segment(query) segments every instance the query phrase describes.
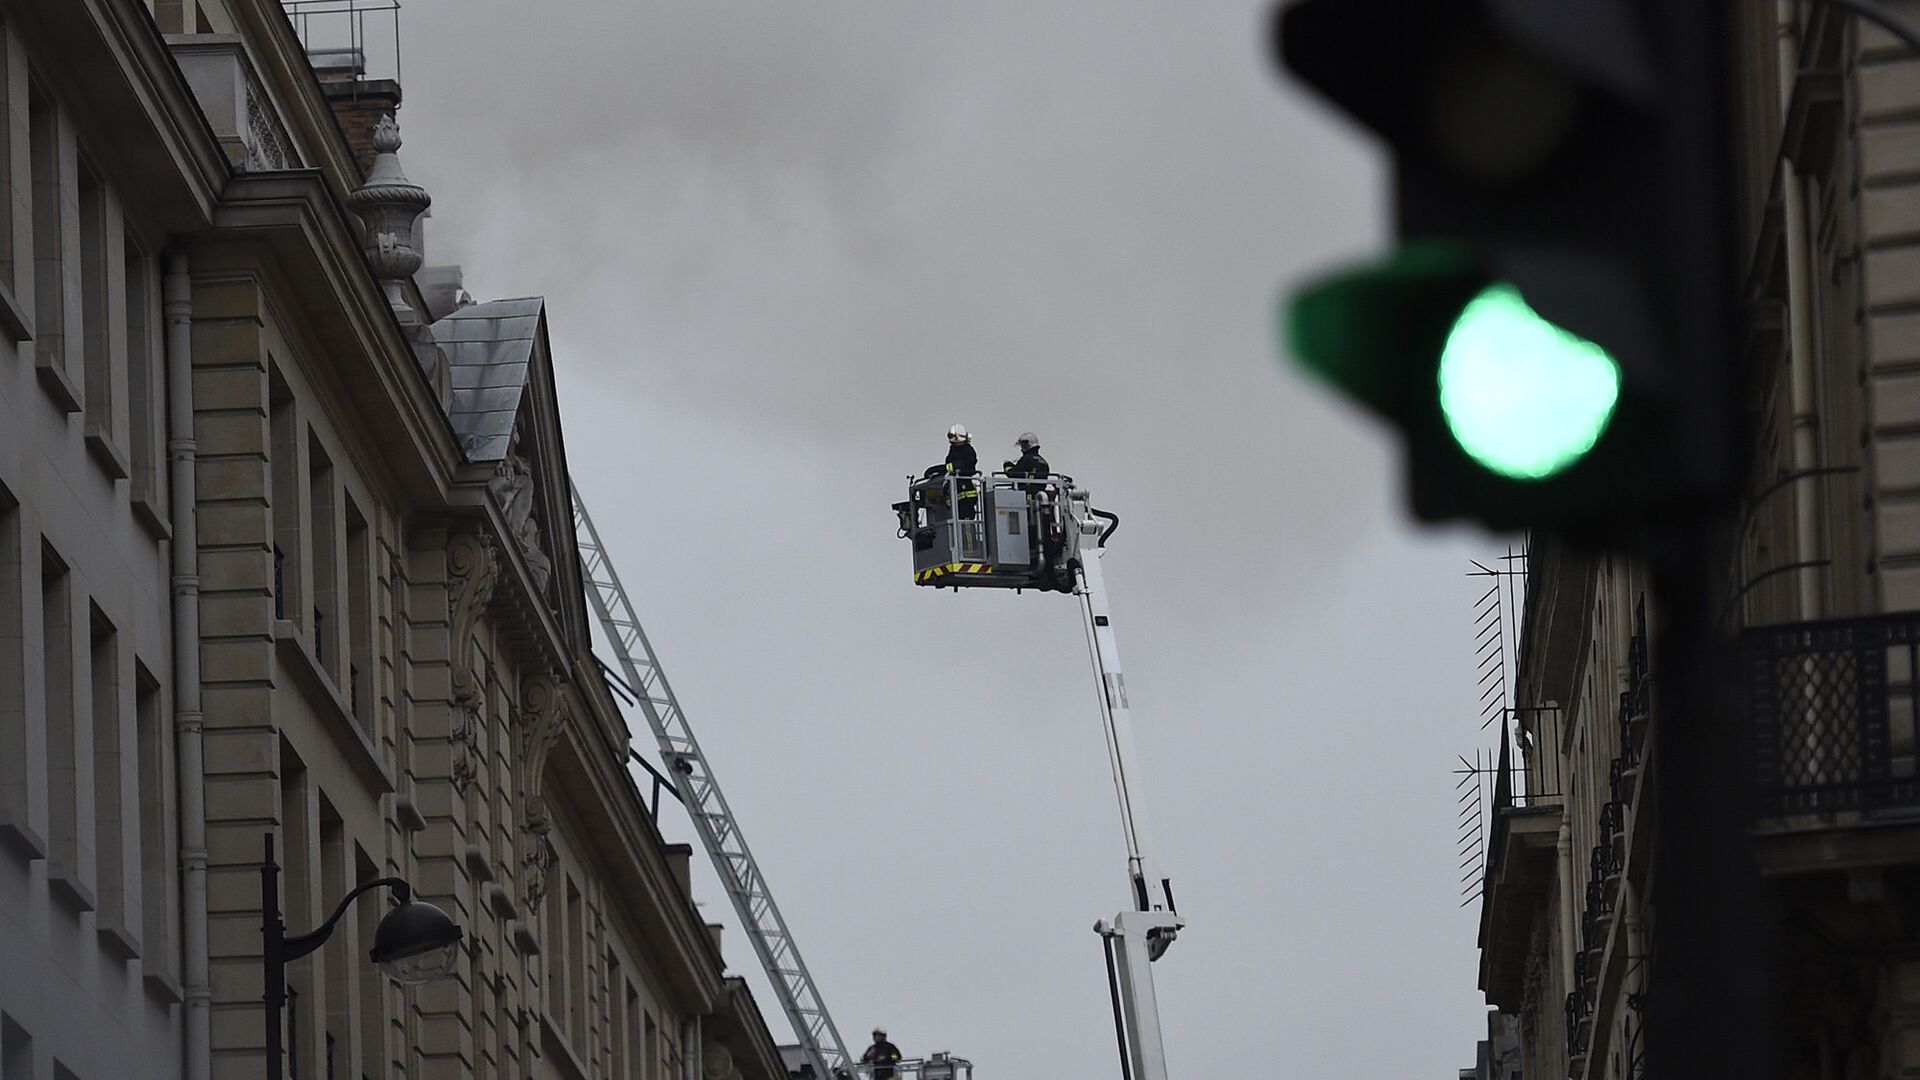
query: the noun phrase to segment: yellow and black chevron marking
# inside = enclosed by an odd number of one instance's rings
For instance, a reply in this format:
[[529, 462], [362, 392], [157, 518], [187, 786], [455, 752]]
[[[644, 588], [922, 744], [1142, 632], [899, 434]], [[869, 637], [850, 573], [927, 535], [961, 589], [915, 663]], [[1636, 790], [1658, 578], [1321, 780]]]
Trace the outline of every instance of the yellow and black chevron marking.
[[992, 572], [992, 566], [982, 563], [973, 563], [953, 562], [915, 573], [916, 583], [925, 583], [936, 580], [950, 574], [987, 574]]

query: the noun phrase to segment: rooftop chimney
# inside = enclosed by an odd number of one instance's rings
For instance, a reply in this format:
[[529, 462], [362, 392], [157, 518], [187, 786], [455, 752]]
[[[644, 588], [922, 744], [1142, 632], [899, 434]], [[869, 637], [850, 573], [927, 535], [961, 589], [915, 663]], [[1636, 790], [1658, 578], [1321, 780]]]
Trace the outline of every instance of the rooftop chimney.
[[396, 79], [366, 79], [366, 56], [362, 49], [355, 47], [315, 47], [308, 50], [309, 61], [341, 129], [348, 141], [363, 177], [368, 174], [378, 153], [373, 141], [373, 130], [383, 116], [394, 113], [401, 105], [401, 86]]

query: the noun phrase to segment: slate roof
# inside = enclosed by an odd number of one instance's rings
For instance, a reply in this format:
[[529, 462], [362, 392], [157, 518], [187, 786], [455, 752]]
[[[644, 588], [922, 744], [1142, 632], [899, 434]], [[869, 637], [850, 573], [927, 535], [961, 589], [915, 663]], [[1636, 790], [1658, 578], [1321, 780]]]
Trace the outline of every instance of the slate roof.
[[459, 308], [431, 325], [433, 336], [448, 357], [453, 391], [448, 414], [468, 461], [499, 461], [505, 457], [528, 377], [533, 346], [544, 304], [541, 296], [493, 301]]

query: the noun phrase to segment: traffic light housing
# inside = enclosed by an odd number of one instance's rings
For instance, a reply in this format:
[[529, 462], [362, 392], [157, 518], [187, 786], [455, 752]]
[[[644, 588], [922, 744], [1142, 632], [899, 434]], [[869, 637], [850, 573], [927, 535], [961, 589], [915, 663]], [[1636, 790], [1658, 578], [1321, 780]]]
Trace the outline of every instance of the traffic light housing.
[[1728, 244], [1730, 176], [1722, 4], [1707, 0], [1297, 0], [1282, 7], [1274, 24], [1274, 52], [1285, 67], [1384, 139], [1392, 152], [1398, 249], [1384, 260], [1311, 283], [1284, 310], [1284, 337], [1305, 366], [1399, 428], [1406, 441], [1411, 508], [1422, 518], [1474, 517], [1494, 527], [1554, 526], [1602, 533], [1724, 501], [1734, 487], [1736, 451], [1731, 335], [1735, 281]]

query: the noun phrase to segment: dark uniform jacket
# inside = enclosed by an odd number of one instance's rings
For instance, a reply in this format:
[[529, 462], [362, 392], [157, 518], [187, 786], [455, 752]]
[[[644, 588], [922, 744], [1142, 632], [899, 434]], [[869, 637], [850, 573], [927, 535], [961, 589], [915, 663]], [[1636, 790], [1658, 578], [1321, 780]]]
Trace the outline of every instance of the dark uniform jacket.
[[868, 1048], [861, 1058], [861, 1063], [875, 1065], [872, 1074], [874, 1080], [893, 1080], [897, 1071], [891, 1065], [901, 1060], [902, 1055], [898, 1048], [889, 1041], [882, 1039]]
[[947, 472], [954, 473], [963, 476], [972, 476], [977, 474], [977, 453], [970, 442], [956, 442], [950, 443], [945, 463]]
[[1039, 452], [1039, 447], [1035, 446], [1025, 449], [1020, 458], [1005, 469], [1006, 476], [1017, 478], [1046, 479], [1051, 475], [1048, 464]]

